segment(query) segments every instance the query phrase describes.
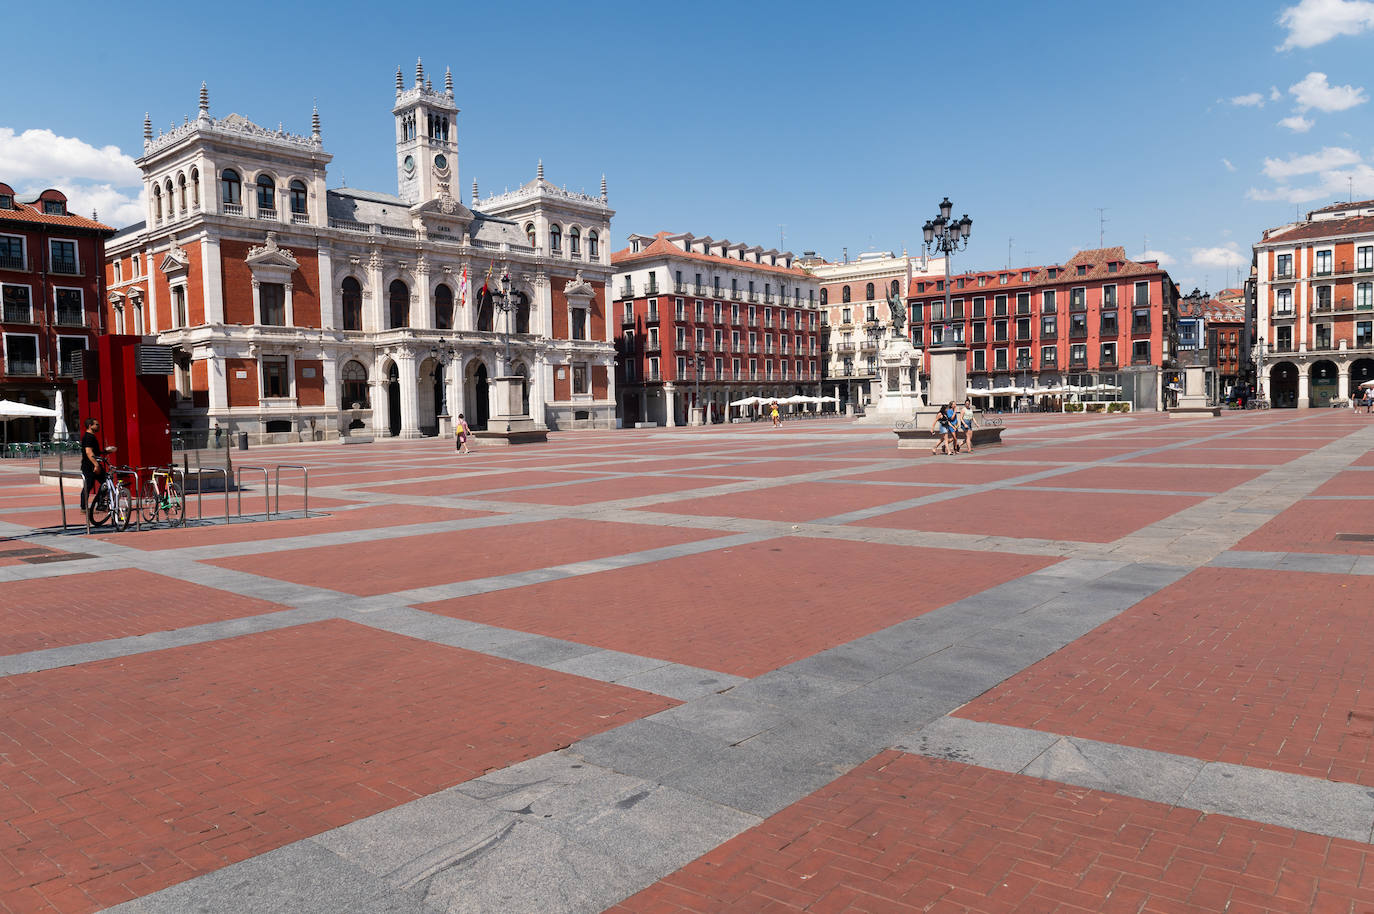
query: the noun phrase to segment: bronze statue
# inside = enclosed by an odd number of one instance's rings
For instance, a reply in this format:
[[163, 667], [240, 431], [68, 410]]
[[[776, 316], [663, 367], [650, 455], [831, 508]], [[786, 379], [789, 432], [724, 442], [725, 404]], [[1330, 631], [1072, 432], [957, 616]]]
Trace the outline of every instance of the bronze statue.
[[889, 308], [892, 329], [895, 335], [901, 335], [906, 321], [907, 312], [904, 302], [896, 289], [890, 291], [886, 301]]

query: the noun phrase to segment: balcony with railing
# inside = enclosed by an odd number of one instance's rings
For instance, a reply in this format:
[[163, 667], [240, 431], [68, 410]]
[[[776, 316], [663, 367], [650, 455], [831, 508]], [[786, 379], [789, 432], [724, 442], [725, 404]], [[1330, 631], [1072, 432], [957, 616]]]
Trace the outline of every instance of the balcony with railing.
[[76, 327], [84, 326], [84, 310], [78, 305], [65, 305], [59, 303], [56, 309], [56, 323], [61, 326]]
[[26, 260], [23, 256], [14, 256], [6, 255], [0, 257], [0, 269], [23, 271], [27, 271]]
[[752, 303], [756, 303], [760, 300], [760, 296], [758, 292], [752, 291], [747, 292], [747, 300]]
[[224, 202], [221, 205], [222, 212], [227, 215], [241, 216], [244, 215], [244, 208], [241, 204]]
[[28, 303], [18, 303], [4, 302], [3, 311], [0, 311], [0, 316], [5, 324], [27, 324], [32, 322], [32, 311]]
[[660, 290], [657, 284], [653, 282], [646, 284], [644, 295], [649, 296], [655, 296], [659, 294]]
[[636, 319], [633, 313], [624, 313], [621, 318], [621, 327], [634, 327], [636, 323]]
[[703, 284], [698, 283], [693, 285], [693, 295], [700, 297], [704, 297], [708, 295], [710, 288]]
[[1294, 309], [1291, 305], [1286, 307], [1274, 307], [1271, 314], [1271, 318], [1275, 320], [1293, 319], [1297, 315]]
[[655, 339], [645, 339], [644, 350], [647, 353], [657, 353], [661, 351], [661, 344], [659, 340]]
[[5, 373], [11, 376], [37, 376], [39, 372], [39, 366], [37, 360], [19, 356], [9, 356], [4, 360]]
[[617, 294], [620, 299], [631, 299], [635, 297], [633, 284], [630, 282], [626, 282]]
[[302, 225], [309, 224], [310, 221], [308, 212], [299, 212], [293, 211], [291, 214], [291, 223], [297, 225]]
[[56, 258], [51, 261], [50, 272], [56, 274], [73, 276], [80, 275], [80, 269], [79, 265], [75, 260], [63, 258]]
[[686, 294], [687, 288], [687, 284], [680, 281], [675, 281], [673, 287], [674, 294], [681, 295]]
[[1290, 267], [1286, 269], [1279, 269], [1275, 271], [1273, 278], [1276, 281], [1290, 281], [1294, 279], [1294, 270]]
[[646, 324], [657, 324], [660, 320], [660, 315], [658, 309], [654, 308], [651, 308], [646, 312], [645, 319]]
[[256, 217], [261, 220], [277, 221], [278, 217], [277, 210], [274, 208], [259, 208], [256, 214]]

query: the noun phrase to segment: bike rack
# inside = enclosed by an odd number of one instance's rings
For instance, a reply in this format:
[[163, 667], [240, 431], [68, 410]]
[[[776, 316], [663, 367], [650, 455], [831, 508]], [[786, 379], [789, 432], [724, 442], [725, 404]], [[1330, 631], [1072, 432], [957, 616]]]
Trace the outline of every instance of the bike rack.
[[264, 483], [265, 517], [270, 520], [272, 514], [271, 495], [269, 471], [266, 467], [240, 465], [237, 469], [235, 481], [237, 492], [237, 516], [242, 517], [242, 475], [245, 470], [263, 473]]
[[296, 469], [302, 472], [304, 496], [303, 515], [307, 519], [309, 515], [308, 490], [308, 467], [301, 465], [285, 464], [275, 466], [274, 477], [274, 492], [278, 514], [282, 513], [280, 506], [280, 481], [282, 469]]
[[[217, 474], [224, 480], [224, 520], [227, 526], [230, 522], [229, 503], [229, 479], [227, 470], [221, 467], [206, 467], [202, 466], [198, 470], [197, 501], [197, 520], [203, 520], [203, 499], [204, 477], [206, 473]], [[183, 496], [185, 492], [185, 476], [183, 472]]]

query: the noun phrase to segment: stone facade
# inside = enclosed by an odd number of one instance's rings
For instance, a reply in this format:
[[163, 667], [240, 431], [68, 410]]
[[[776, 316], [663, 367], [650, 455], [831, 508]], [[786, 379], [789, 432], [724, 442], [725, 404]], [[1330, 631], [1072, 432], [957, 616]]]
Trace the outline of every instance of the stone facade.
[[[599, 196], [569, 192], [544, 179], [542, 161], [534, 179], [509, 192], [480, 201], [474, 180], [470, 206], [458, 201], [457, 114], [451, 76], [436, 90], [417, 62], [415, 81], [408, 88], [397, 70], [393, 113], [398, 181], [396, 194], [327, 186], [328, 163], [316, 111], [308, 136], [258, 126], [240, 115], [212, 118], [204, 86], [197, 117], [156, 137], [145, 118], [143, 155], [137, 160], [149, 192], [148, 219], [119, 232], [107, 245], [107, 321], [113, 332], [146, 333], [177, 349], [173, 428], [205, 433], [216, 426], [271, 441], [321, 439], [345, 430], [385, 436], [416, 437], [440, 433], [444, 417], [463, 412], [478, 429], [494, 411], [495, 378], [507, 371], [528, 378], [523, 396], [536, 423], [553, 428], [615, 425], [614, 387], [562, 390], [556, 380], [566, 374], [608, 377], [615, 356], [606, 316], [610, 216], [603, 177]], [[568, 296], [570, 283], [584, 292]]]

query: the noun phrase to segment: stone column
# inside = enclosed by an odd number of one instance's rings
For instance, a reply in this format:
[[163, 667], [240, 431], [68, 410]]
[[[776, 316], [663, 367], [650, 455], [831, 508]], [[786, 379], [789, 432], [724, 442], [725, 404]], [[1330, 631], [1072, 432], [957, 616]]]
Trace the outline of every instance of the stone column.
[[675, 385], [671, 382], [666, 382], [663, 386], [663, 393], [665, 401], [665, 427], [676, 427], [676, 420], [675, 416], [676, 406], [675, 402], [676, 390]]
[[1298, 372], [1297, 407], [1301, 409], [1309, 408], [1311, 405], [1309, 400], [1310, 394], [1310, 389], [1309, 376], [1310, 366], [1305, 364], [1299, 364]]
[[411, 327], [418, 329], [433, 329], [435, 325], [433, 309], [433, 297], [429, 272], [427, 264], [422, 258], [416, 265], [414, 276], [415, 282], [412, 299], [410, 322]]
[[1350, 366], [1347, 364], [1338, 364], [1338, 399], [1347, 400], [1350, 398]]
[[546, 401], [546, 383], [551, 383], [552, 368], [545, 354], [536, 352], [530, 359], [527, 367], [529, 388], [529, 414], [536, 424], [541, 427], [546, 425], [545, 405]]
[[382, 261], [378, 255], [370, 259], [367, 271], [369, 289], [364, 291], [364, 300], [363, 329], [377, 334], [387, 326], [385, 316], [387, 293], [384, 283]]
[[371, 399], [373, 435], [379, 438], [389, 435], [389, 398], [386, 377], [383, 367], [385, 359], [378, 359], [374, 364], [371, 376]]
[[331, 253], [332, 249], [329, 245], [321, 245], [317, 248], [318, 270], [318, 295], [320, 314], [319, 327], [324, 330], [332, 330], [336, 327], [334, 314], [335, 302]]
[[418, 364], [414, 354], [407, 352], [399, 355], [397, 361], [400, 385], [401, 415], [400, 438], [417, 438], [421, 436], [418, 426], [419, 411], [418, 392]]
[[222, 324], [224, 320], [224, 310], [220, 250], [218, 239], [211, 239], [207, 233], [201, 240], [202, 266], [202, 289], [205, 324]]

